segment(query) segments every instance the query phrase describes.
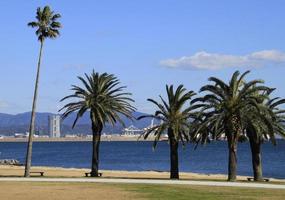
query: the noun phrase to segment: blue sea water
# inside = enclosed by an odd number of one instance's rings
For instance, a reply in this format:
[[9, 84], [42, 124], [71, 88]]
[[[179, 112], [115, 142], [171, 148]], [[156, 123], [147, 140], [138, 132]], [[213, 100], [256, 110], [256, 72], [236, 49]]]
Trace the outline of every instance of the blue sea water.
[[[102, 142], [100, 148], [100, 169], [141, 171], [150, 170], [169, 171], [169, 147], [167, 142], [160, 142], [155, 150], [152, 149], [152, 142]], [[52, 166], [72, 168], [89, 168], [91, 164], [91, 142], [33, 142], [33, 151], [32, 164], [35, 166]], [[227, 145], [225, 141], [217, 141], [203, 146], [199, 146], [195, 151], [192, 145], [187, 145], [186, 148], [179, 148], [179, 165], [180, 171], [189, 172], [194, 172], [210, 174], [227, 174], [227, 164], [228, 156]], [[278, 140], [278, 145], [274, 146], [270, 143], [264, 143], [262, 146], [263, 171], [265, 177], [285, 178], [285, 140]], [[0, 159], [16, 159], [24, 164], [27, 143], [11, 142], [0, 142]], [[248, 143], [240, 143], [238, 146], [238, 175], [252, 175], [251, 157], [250, 149]]]

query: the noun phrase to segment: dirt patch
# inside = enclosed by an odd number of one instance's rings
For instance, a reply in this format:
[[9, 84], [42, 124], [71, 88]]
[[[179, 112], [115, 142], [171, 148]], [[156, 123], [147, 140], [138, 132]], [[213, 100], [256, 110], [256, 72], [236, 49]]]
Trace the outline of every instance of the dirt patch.
[[58, 200], [92, 200], [96, 199], [101, 200], [125, 200], [138, 199], [134, 192], [127, 191], [120, 188], [114, 185], [91, 183], [41, 183], [19, 182], [0, 182], [0, 193], [1, 199], [10, 200]]

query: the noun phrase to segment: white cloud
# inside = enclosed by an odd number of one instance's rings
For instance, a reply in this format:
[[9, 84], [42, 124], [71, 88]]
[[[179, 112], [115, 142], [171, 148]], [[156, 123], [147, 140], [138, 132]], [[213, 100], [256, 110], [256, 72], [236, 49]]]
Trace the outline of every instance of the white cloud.
[[4, 109], [9, 107], [9, 105], [6, 101], [0, 100], [0, 109]]
[[160, 65], [172, 68], [199, 69], [207, 69], [214, 70], [226, 68], [237, 67], [257, 67], [270, 66], [280, 64], [285, 64], [285, 53], [280, 51], [274, 50], [265, 50], [261, 51], [255, 52], [242, 56], [225, 54], [209, 53], [204, 51], [198, 52], [191, 56], [184, 56], [180, 58], [176, 59], [169, 59], [160, 61]]
[[67, 64], [63, 66], [64, 69], [71, 70], [75, 69], [76, 70], [80, 70], [85, 68], [88, 66], [85, 64]]

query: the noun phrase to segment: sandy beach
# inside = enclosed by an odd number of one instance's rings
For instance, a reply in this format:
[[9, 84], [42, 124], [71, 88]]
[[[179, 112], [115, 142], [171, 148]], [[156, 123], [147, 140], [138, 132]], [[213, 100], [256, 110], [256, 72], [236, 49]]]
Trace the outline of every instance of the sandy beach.
[[[104, 178], [138, 178], [151, 179], [149, 178], [158, 179], [169, 179], [169, 172], [149, 171], [130, 171], [108, 170], [100, 170]], [[43, 171], [45, 177], [74, 177], [72, 178], [81, 177], [85, 177], [85, 173], [90, 171], [90, 169], [80, 168], [82, 169], [70, 168], [50, 167], [46, 167], [32, 167], [32, 171]], [[189, 180], [226, 180], [228, 175], [218, 174], [204, 174], [185, 172], [180, 172], [180, 179]], [[4, 177], [23, 176], [24, 172], [24, 166], [16, 166], [0, 165], [0, 176]], [[284, 182], [285, 184], [285, 179], [278, 179], [270, 178], [270, 182]], [[240, 181], [246, 181], [248, 176], [239, 176], [236, 178]]]

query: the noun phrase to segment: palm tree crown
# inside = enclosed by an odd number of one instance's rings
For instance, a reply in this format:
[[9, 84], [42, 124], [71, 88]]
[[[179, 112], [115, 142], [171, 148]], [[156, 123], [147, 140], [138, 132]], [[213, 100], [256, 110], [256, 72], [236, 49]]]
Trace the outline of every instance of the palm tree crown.
[[101, 74], [93, 71], [90, 77], [85, 73], [85, 79], [81, 77], [78, 77], [83, 84], [84, 87], [80, 87], [73, 84], [71, 89], [74, 93], [63, 98], [61, 101], [71, 98], [75, 98], [79, 101], [69, 103], [64, 106], [60, 111], [66, 109], [62, 116], [64, 120], [70, 113], [77, 111], [77, 115], [75, 120], [73, 124], [73, 128], [75, 126], [77, 121], [87, 110], [91, 111], [92, 118], [91, 119], [93, 123], [97, 126], [102, 127], [107, 123], [114, 125], [117, 121], [124, 125], [123, 121], [121, 119], [119, 114], [125, 115], [129, 118], [132, 118], [132, 112], [136, 109], [129, 103], [134, 101], [129, 97], [131, 93], [122, 92], [122, 90], [127, 87], [123, 86], [117, 87], [120, 82], [114, 75], [105, 73]]
[[39, 8], [37, 8], [36, 17], [37, 21], [30, 22], [29, 21], [28, 26], [31, 26], [33, 28], [37, 27], [36, 34], [37, 35], [39, 41], [43, 42], [45, 38], [50, 38], [54, 39], [55, 38], [60, 34], [58, 29], [61, 28], [61, 23], [57, 21], [61, 16], [60, 14], [56, 14], [52, 11], [51, 10], [49, 6], [45, 6], [42, 10], [39, 6]]
[[[213, 82], [213, 85], [209, 85], [203, 86], [200, 90], [200, 92], [208, 92], [203, 97], [194, 99], [192, 103], [200, 102], [201, 103], [196, 105], [202, 108], [200, 117], [203, 116], [205, 117], [203, 121], [200, 125], [200, 129], [196, 130], [196, 135], [205, 126], [211, 127], [211, 130], [214, 135], [214, 139], [220, 137], [222, 133], [226, 133], [228, 132], [224, 129], [233, 130], [227, 133], [232, 134], [236, 134], [237, 138], [242, 132], [245, 124], [250, 123], [252, 119], [249, 114], [249, 108], [259, 110], [261, 109], [260, 100], [268, 97], [264, 93], [273, 89], [267, 87], [259, 84], [263, 84], [263, 80], [255, 80], [245, 83], [243, 79], [250, 72], [248, 71], [239, 76], [240, 74], [237, 70], [233, 75], [228, 85], [219, 79], [211, 76], [208, 80]], [[260, 96], [255, 94], [260, 93]]]
[[174, 93], [173, 85], [170, 86], [166, 85], [167, 97], [168, 101], [166, 101], [160, 96], [161, 103], [158, 102], [152, 99], [146, 99], [156, 105], [158, 109], [154, 115], [145, 115], [138, 118], [138, 119], [147, 118], [153, 118], [159, 120], [161, 123], [153, 127], [145, 132], [144, 137], [147, 138], [150, 133], [154, 132], [155, 137], [154, 148], [156, 147], [157, 142], [160, 139], [161, 135], [169, 129], [171, 129], [173, 133], [173, 138], [177, 141], [181, 140], [183, 145], [184, 143], [189, 140], [188, 134], [189, 128], [189, 118], [194, 117], [194, 113], [190, 112], [195, 109], [191, 105], [186, 106], [186, 103], [190, 101], [195, 94], [193, 91], [186, 92], [186, 89], [180, 84]]

